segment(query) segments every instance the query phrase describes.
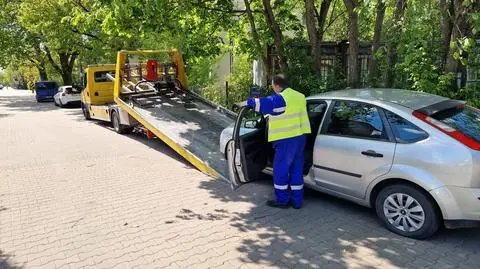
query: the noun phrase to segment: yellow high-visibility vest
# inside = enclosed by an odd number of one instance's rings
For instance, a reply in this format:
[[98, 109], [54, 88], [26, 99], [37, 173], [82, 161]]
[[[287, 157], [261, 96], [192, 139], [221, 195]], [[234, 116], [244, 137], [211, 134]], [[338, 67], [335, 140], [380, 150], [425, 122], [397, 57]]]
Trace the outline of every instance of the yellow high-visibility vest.
[[306, 107], [306, 100], [303, 94], [288, 87], [279, 94], [284, 98], [286, 105], [285, 112], [276, 116], [270, 115], [269, 118], [268, 141], [270, 142], [311, 133], [311, 129]]

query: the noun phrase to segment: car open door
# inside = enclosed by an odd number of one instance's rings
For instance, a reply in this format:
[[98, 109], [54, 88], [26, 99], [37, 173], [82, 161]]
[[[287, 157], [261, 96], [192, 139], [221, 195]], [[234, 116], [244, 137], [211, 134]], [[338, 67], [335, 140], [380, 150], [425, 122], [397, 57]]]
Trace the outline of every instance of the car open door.
[[266, 120], [262, 115], [247, 107], [242, 107], [239, 112], [234, 127], [232, 138], [227, 145], [227, 159], [229, 174], [229, 178], [232, 188], [235, 189], [244, 184], [252, 181], [256, 179], [260, 176], [262, 170], [266, 167], [268, 156], [271, 151], [270, 146], [267, 141], [266, 130]]

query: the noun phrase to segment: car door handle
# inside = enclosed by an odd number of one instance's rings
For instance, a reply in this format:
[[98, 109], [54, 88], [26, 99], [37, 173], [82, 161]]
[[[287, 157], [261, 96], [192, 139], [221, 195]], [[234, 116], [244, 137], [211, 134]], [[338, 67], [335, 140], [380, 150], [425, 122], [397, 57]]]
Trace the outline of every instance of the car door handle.
[[383, 154], [375, 152], [376, 151], [370, 150], [366, 150], [368, 151], [362, 151], [361, 154], [364, 155], [372, 157], [382, 158], [383, 156]]

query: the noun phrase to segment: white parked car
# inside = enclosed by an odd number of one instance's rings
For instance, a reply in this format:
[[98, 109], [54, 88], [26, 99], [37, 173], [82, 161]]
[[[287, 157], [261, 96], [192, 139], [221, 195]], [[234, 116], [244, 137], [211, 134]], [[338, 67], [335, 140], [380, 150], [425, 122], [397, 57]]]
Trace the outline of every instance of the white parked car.
[[[378, 216], [388, 229], [403, 236], [418, 238], [425, 238], [433, 235], [442, 224], [447, 228], [480, 227], [480, 110], [469, 106], [463, 102], [425, 93], [390, 89], [359, 89], [325, 93], [307, 98], [307, 110], [313, 134], [308, 136], [305, 152], [305, 184], [316, 190], [346, 199], [365, 206], [374, 208]], [[273, 149], [267, 141], [266, 117], [248, 108], [242, 108], [234, 125], [225, 129], [220, 138], [220, 151], [225, 153], [228, 164], [230, 181], [234, 187], [256, 180], [262, 172], [272, 172]]]
[[80, 105], [81, 99], [81, 90], [77, 88], [70, 86], [61, 86], [58, 91], [54, 96], [54, 104], [57, 106], [64, 107], [68, 105]]

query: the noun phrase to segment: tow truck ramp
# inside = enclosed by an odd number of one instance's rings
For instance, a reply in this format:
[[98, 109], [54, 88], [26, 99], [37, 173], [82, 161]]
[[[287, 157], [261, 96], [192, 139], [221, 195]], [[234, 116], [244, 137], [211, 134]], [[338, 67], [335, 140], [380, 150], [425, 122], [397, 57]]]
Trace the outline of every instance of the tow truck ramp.
[[116, 101], [119, 106], [126, 111], [146, 128], [155, 134], [158, 138], [162, 140], [178, 153], [200, 170], [213, 176], [226, 179], [228, 175], [227, 167], [225, 157], [219, 150], [219, 141], [222, 130], [233, 123], [234, 119], [219, 111], [205, 104], [199, 100], [192, 101], [196, 107], [192, 108], [185, 108], [183, 102], [177, 99], [167, 99], [153, 107], [142, 107], [128, 104], [122, 100], [117, 99]]
[[[143, 77], [130, 73], [126, 75], [126, 70], [131, 70], [131, 67], [125, 69], [128, 55], [140, 53], [150, 55], [162, 53], [158, 51], [129, 52], [125, 51], [119, 52], [117, 59], [117, 67], [115, 79], [114, 99], [120, 108], [124, 110], [132, 117], [201, 171], [215, 177], [227, 180], [228, 172], [225, 156], [220, 152], [219, 145], [221, 131], [235, 122], [236, 114], [226, 109], [216, 105], [189, 91], [185, 90], [186, 77], [183, 71], [183, 62], [177, 51], [168, 52], [176, 70], [176, 82], [174, 88], [161, 81], [145, 81]], [[139, 73], [148, 74], [148, 65], [139, 68]], [[153, 62], [150, 57], [149, 63]]]

